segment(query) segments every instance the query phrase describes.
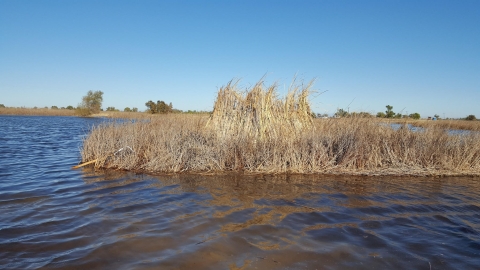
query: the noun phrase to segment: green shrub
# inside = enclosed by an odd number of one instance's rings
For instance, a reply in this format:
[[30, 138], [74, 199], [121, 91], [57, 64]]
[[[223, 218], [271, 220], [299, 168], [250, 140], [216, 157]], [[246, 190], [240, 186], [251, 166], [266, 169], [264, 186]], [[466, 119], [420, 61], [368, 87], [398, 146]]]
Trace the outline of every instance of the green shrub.
[[472, 121], [470, 120], [476, 120], [476, 119], [475, 115], [469, 115], [464, 119]]
[[420, 119], [420, 117], [421, 117], [419, 113], [413, 113], [409, 115], [409, 117], [416, 120]]

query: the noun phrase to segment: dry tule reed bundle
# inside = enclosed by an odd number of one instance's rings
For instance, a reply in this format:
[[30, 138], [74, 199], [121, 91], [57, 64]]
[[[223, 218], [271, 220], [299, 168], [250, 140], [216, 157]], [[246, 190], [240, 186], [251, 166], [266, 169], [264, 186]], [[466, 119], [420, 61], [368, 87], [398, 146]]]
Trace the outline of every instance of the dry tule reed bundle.
[[313, 84], [313, 80], [306, 85], [297, 85], [294, 80], [289, 89], [287, 96], [283, 99], [279, 98], [277, 92], [278, 85], [276, 83], [268, 87], [264, 86], [263, 78], [249, 90], [243, 92], [237, 89], [238, 80], [235, 82], [231, 81], [225, 86], [220, 88], [211, 117], [207, 125], [208, 128], [215, 130], [220, 138], [224, 138], [232, 136], [245, 136], [251, 138], [263, 140], [266, 139], [275, 139], [281, 136], [293, 136], [297, 135], [301, 132], [312, 127], [312, 118], [310, 105], [308, 99]]

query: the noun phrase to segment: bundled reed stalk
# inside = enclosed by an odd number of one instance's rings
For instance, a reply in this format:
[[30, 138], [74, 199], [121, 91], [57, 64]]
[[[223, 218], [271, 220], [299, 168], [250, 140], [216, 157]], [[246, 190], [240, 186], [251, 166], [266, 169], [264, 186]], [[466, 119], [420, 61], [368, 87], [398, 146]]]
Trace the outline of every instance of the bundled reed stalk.
[[238, 82], [231, 81], [225, 86], [220, 88], [217, 98], [215, 102], [213, 112], [209, 121], [207, 127], [216, 131], [217, 135], [221, 138], [225, 138], [233, 136], [245, 136], [251, 138], [260, 140], [271, 139], [276, 139], [280, 136], [294, 136], [312, 127], [312, 123], [311, 108], [308, 99], [313, 82], [313, 80], [305, 86], [296, 85], [294, 80], [289, 89], [287, 96], [283, 99], [279, 98], [277, 92], [278, 85], [274, 84], [266, 88], [262, 79], [249, 90], [242, 92], [237, 88]]

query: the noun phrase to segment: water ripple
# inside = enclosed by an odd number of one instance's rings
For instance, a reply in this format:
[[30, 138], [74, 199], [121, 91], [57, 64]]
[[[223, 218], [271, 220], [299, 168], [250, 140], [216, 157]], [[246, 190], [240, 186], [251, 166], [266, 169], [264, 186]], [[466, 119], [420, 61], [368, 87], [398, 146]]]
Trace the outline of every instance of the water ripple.
[[93, 124], [105, 120], [62, 117], [0, 117], [3, 127], [0, 131], [0, 268], [5, 269], [224, 269], [300, 269], [476, 269], [480, 262], [480, 178], [375, 178], [308, 176], [279, 176], [275, 177], [230, 175], [224, 176], [152, 176], [115, 171], [71, 170], [71, 166], [79, 161], [78, 151], [82, 137]]

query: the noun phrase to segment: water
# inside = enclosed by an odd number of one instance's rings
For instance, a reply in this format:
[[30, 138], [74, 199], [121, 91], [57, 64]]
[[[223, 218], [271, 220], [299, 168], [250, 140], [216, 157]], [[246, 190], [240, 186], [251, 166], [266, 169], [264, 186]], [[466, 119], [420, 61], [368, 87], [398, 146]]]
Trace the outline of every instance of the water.
[[393, 177], [373, 178], [317, 176], [246, 177], [238, 175], [218, 176], [154, 176], [113, 171], [72, 170], [71, 166], [78, 164], [81, 139], [91, 126], [105, 120], [85, 118], [0, 116], [0, 269], [290, 269], [480, 269], [480, 178], [407, 178]]
[[[425, 131], [425, 129], [421, 127], [414, 126], [411, 124], [407, 124], [408, 129], [415, 132], [421, 132]], [[391, 127], [395, 130], [397, 130], [404, 126], [403, 124], [395, 123], [388, 123], [390, 124], [384, 123], [380, 123], [383, 125], [387, 125]]]

